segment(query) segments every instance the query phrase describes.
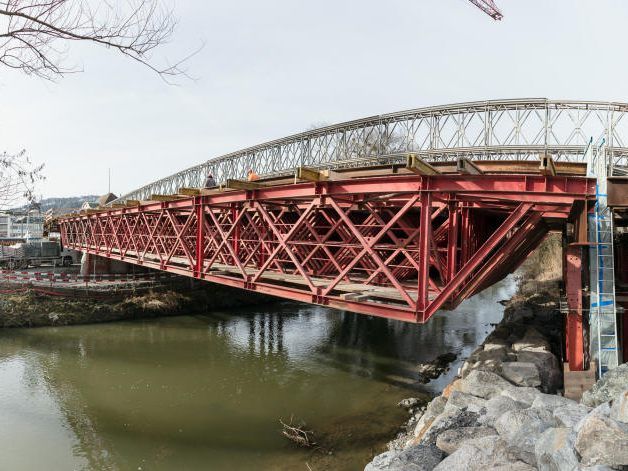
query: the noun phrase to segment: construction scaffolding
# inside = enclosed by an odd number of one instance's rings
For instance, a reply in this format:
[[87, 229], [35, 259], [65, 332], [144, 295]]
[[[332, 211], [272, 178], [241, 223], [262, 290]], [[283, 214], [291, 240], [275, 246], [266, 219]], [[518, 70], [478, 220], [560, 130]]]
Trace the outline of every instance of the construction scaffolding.
[[597, 145], [593, 145], [592, 139], [588, 149], [587, 176], [596, 177], [596, 200], [593, 212], [588, 214], [589, 222], [589, 250], [590, 288], [590, 310], [589, 314], [591, 358], [596, 363], [599, 377], [608, 370], [618, 366], [620, 349], [618, 337], [618, 325], [615, 290], [613, 211], [607, 204], [607, 179], [609, 175], [611, 163], [606, 150], [605, 140], [601, 139]]

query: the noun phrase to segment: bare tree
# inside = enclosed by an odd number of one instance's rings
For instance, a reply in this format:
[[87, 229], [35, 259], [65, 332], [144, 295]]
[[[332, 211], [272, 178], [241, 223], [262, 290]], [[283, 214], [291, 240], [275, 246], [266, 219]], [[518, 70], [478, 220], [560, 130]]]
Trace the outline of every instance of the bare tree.
[[30, 203], [35, 200], [35, 187], [38, 182], [44, 179], [42, 172], [44, 165], [34, 165], [27, 156], [25, 150], [15, 154], [0, 153], [0, 209], [5, 209], [25, 200]]
[[70, 42], [88, 43], [115, 50], [154, 71], [166, 81], [175, 76], [185, 75], [182, 65], [188, 56], [172, 64], [156, 64], [152, 57], [156, 48], [164, 44], [171, 38], [176, 22], [173, 12], [159, 0], [0, 0], [0, 63], [8, 67], [51, 80], [79, 70], [63, 65]]
[[[162, 0], [0, 0], [0, 65], [49, 80], [57, 79], [68, 73], [79, 72], [76, 68], [64, 64], [70, 43], [76, 42], [87, 43], [114, 50], [154, 71], [168, 83], [175, 76], [187, 75], [182, 65], [192, 54], [172, 64], [159, 64], [153, 60], [153, 52], [171, 39], [176, 23], [172, 10], [166, 7]], [[16, 154], [0, 153], [0, 209], [24, 200], [33, 201], [36, 183], [43, 179], [43, 165], [34, 165], [23, 151]]]

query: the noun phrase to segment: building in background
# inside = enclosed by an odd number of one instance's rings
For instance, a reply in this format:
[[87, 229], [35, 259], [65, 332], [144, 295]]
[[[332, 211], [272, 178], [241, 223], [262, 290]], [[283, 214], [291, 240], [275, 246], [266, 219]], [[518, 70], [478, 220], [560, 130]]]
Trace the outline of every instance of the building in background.
[[43, 234], [43, 230], [44, 216], [37, 207], [29, 210], [13, 210], [0, 213], [0, 239], [10, 239], [41, 238]]

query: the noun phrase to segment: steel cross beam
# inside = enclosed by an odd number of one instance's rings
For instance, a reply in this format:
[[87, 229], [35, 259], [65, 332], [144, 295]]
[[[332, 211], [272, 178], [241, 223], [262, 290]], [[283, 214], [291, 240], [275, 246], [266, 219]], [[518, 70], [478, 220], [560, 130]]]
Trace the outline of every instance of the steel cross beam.
[[452, 307], [505, 275], [527, 256], [550, 227], [566, 223], [577, 207], [594, 197], [595, 181], [585, 178], [530, 175], [405, 175], [348, 180], [326, 181], [264, 187], [252, 190], [232, 191], [161, 202], [155, 202], [62, 219], [60, 225], [64, 246], [88, 253], [200, 279], [295, 300], [411, 322], [426, 322], [440, 307]]
[[212, 173], [218, 183], [223, 183], [228, 179], [243, 179], [251, 166], [261, 176], [276, 176], [293, 174], [296, 167], [305, 166], [316, 168], [352, 168], [404, 162], [409, 152], [429, 161], [454, 161], [461, 156], [477, 160], [528, 160], [538, 161], [541, 154], [551, 154], [555, 162], [584, 162], [586, 149], [591, 139], [597, 141], [604, 137], [609, 160], [616, 167], [628, 167], [628, 103], [581, 101], [562, 101], [543, 99], [514, 99], [464, 103], [416, 109], [370, 117], [325, 127], [275, 140], [217, 157], [146, 185], [122, 196], [117, 202], [128, 200], [148, 200], [152, 194], [173, 194], [183, 187], [201, 188], [208, 173]]

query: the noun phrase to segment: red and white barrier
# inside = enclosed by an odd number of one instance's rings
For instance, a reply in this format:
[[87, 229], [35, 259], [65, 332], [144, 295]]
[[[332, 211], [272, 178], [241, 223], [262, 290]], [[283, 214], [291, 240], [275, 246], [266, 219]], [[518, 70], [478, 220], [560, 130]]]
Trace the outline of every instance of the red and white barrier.
[[113, 283], [125, 283], [137, 281], [147, 281], [171, 278], [171, 274], [157, 272], [153, 273], [127, 274], [99, 274], [81, 275], [77, 273], [67, 273], [14, 271], [12, 270], [0, 270], [0, 281], [6, 281], [16, 283], [46, 282], [51, 284], [58, 283], [98, 283], [102, 282]]

